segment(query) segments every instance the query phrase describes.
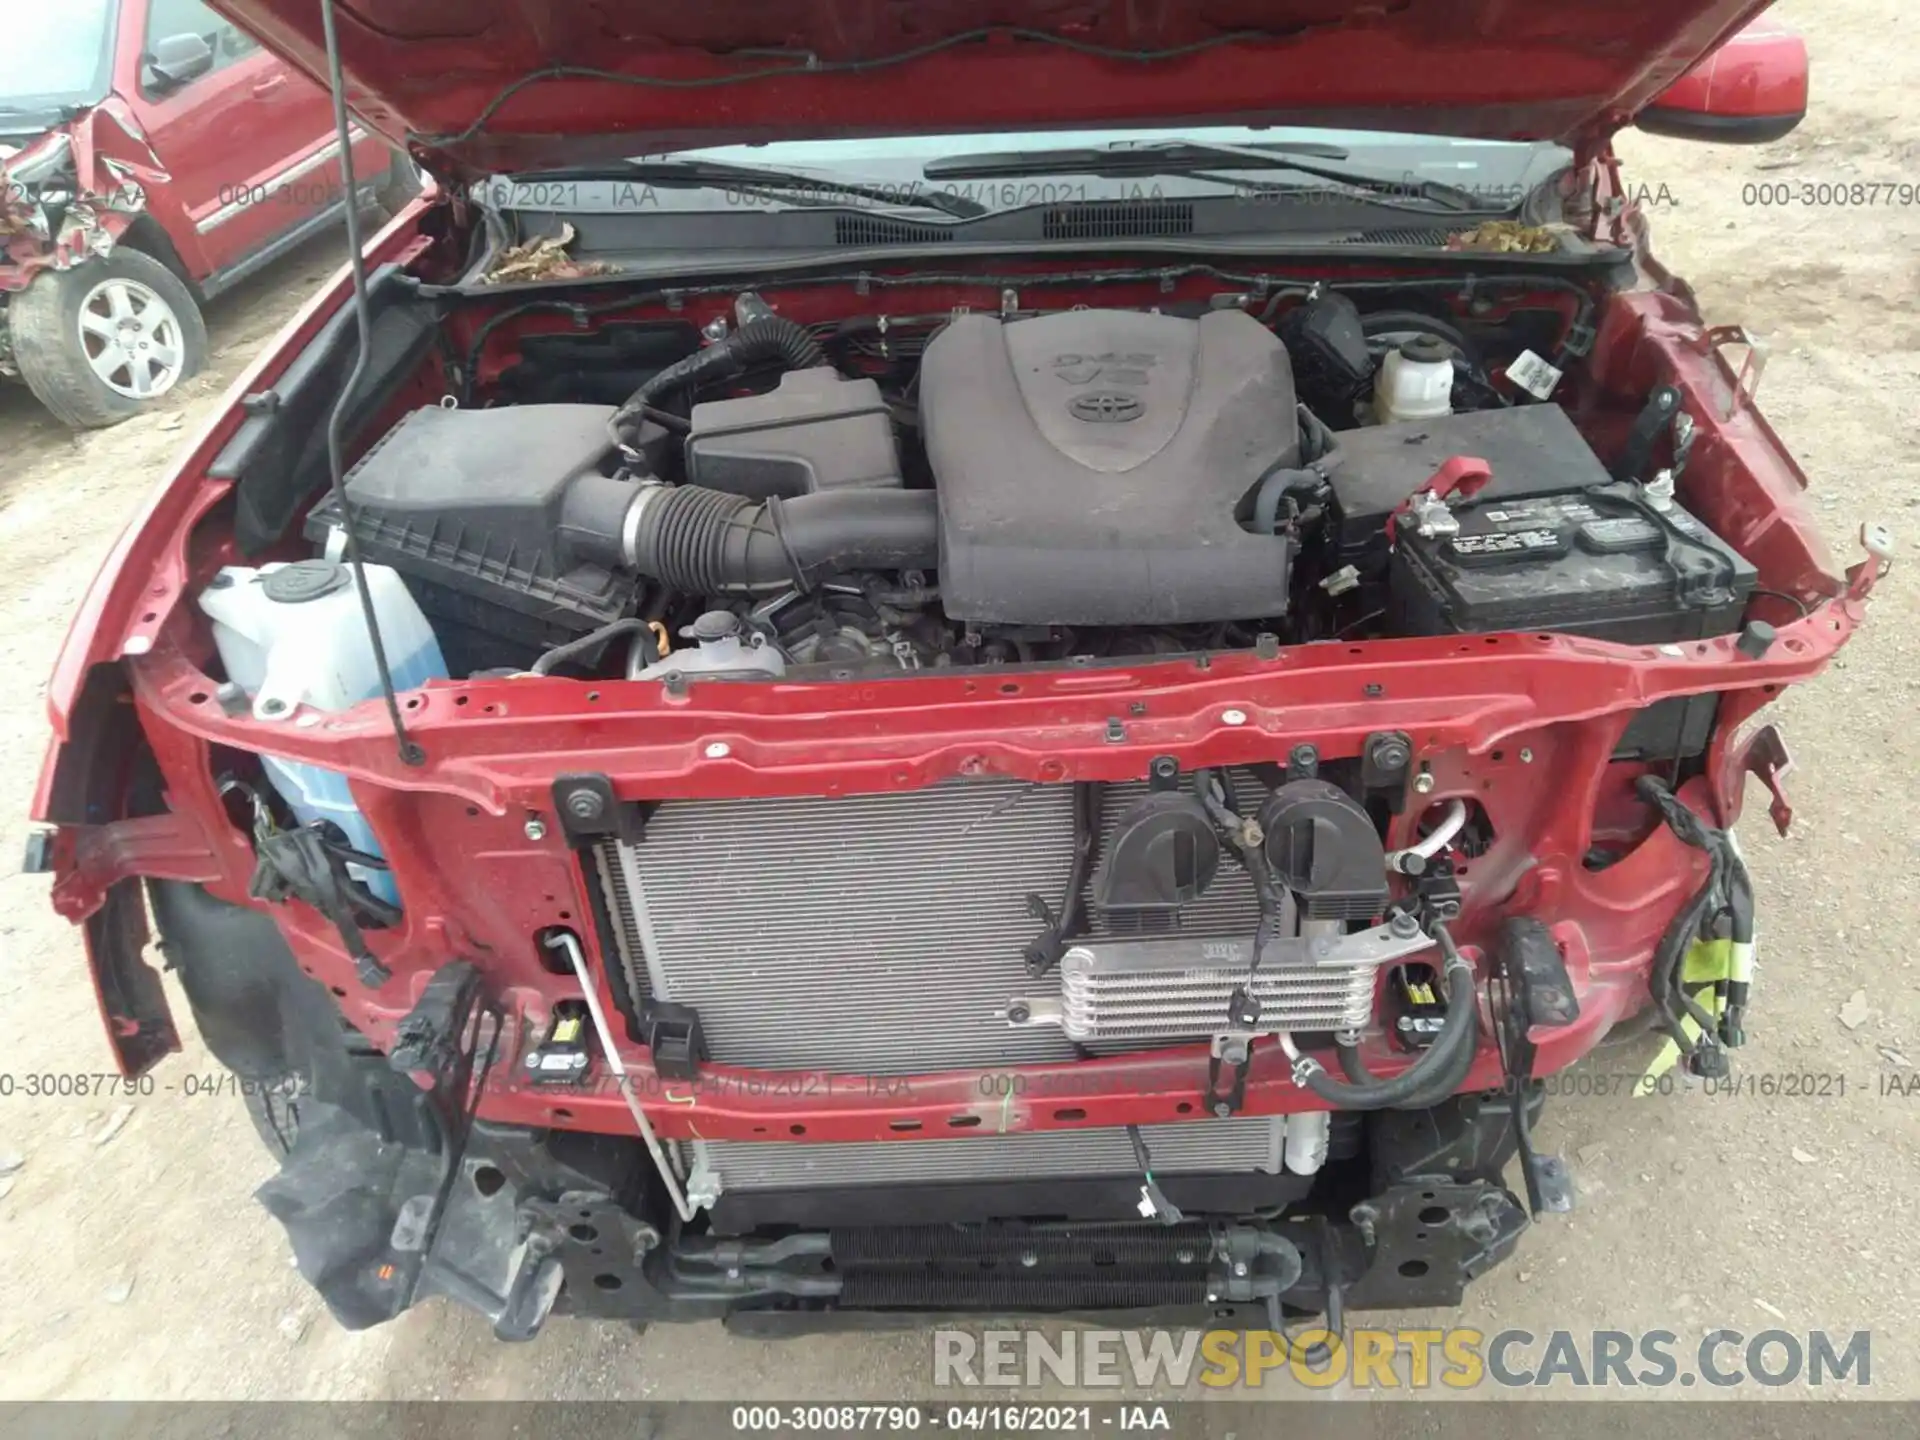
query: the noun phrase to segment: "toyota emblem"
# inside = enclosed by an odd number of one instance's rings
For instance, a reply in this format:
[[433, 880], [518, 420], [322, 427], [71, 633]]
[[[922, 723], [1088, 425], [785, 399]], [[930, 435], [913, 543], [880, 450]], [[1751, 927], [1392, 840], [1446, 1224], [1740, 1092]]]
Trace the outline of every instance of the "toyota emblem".
[[1069, 403], [1068, 409], [1075, 418], [1088, 423], [1103, 424], [1125, 423], [1139, 418], [1144, 412], [1144, 404], [1138, 396], [1122, 391], [1096, 391], [1075, 396]]

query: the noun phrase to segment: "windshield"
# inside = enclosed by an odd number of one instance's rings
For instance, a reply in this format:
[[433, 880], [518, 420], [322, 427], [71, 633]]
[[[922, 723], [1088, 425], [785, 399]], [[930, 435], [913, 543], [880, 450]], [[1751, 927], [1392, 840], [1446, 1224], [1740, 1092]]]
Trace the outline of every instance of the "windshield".
[[[719, 146], [636, 160], [714, 161], [864, 184], [909, 205], [930, 196], [952, 197], [998, 211], [1029, 205], [1232, 193], [1237, 183], [1353, 193], [1353, 187], [1324, 177], [1329, 165], [1385, 184], [1388, 197], [1416, 195], [1423, 183], [1448, 186], [1482, 199], [1490, 210], [1511, 205], [1570, 161], [1570, 151], [1549, 143], [1503, 142], [1406, 133], [1299, 127], [1203, 127], [891, 137]], [[494, 205], [590, 212], [630, 209], [655, 211], [817, 205], [874, 207], [886, 201], [803, 187], [783, 196], [732, 193], [725, 184], [667, 191], [605, 179], [553, 185], [553, 177], [496, 177], [485, 196]], [[1196, 163], [1152, 163], [1154, 152], [1181, 145], [1237, 146], [1273, 152], [1270, 163], [1224, 155]], [[1011, 160], [1031, 156], [1030, 166], [977, 166], [974, 173], [945, 173], [957, 159]], [[1283, 162], [1290, 146], [1322, 174], [1291, 170]], [[1085, 169], [1086, 150], [1114, 163], [1097, 175]]]
[[50, 122], [64, 108], [95, 104], [106, 94], [109, 84], [114, 7], [111, 0], [0, 0], [0, 127], [27, 118]]

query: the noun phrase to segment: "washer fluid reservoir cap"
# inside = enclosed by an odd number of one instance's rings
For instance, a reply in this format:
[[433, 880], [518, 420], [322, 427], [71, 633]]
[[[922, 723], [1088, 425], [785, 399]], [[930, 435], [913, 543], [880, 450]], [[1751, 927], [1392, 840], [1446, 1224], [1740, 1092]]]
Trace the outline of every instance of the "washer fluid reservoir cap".
[[268, 573], [261, 582], [263, 592], [269, 600], [284, 604], [299, 604], [322, 598], [346, 586], [350, 577], [345, 566], [333, 560], [317, 558], [287, 564]]

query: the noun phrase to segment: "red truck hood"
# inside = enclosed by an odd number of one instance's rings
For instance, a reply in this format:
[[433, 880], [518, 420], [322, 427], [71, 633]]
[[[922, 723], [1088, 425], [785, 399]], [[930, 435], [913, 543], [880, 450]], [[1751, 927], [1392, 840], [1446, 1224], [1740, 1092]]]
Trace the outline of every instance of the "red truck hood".
[[[1768, 2], [1764, 0], [1238, 0], [1143, 4], [1133, 0], [622, 0], [339, 0], [341, 47], [352, 105], [373, 125], [447, 175], [534, 169], [712, 144], [867, 134], [1014, 131], [1130, 124], [1269, 123], [1344, 125], [1520, 139], [1597, 137], [1614, 130]], [[215, 0], [219, 7], [312, 75], [325, 76], [320, 7], [311, 0]]]

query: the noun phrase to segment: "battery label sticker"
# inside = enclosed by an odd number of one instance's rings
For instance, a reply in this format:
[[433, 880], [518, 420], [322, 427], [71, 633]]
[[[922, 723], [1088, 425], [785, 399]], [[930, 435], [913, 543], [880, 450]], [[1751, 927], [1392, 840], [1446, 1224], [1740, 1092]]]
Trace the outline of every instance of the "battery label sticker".
[[1597, 514], [1587, 502], [1572, 497], [1549, 497], [1540, 499], [1506, 503], [1502, 508], [1489, 509], [1479, 512], [1489, 523], [1503, 526], [1512, 524], [1533, 525], [1562, 518], [1577, 521], [1593, 519]]
[[1651, 522], [1635, 517], [1619, 517], [1591, 521], [1583, 527], [1582, 534], [1596, 543], [1612, 546], [1622, 546], [1644, 543], [1658, 539], [1659, 529]]
[[1515, 386], [1541, 400], [1547, 399], [1553, 392], [1562, 377], [1563, 372], [1532, 351], [1524, 350], [1507, 366], [1506, 376]]
[[1557, 551], [1560, 547], [1560, 536], [1556, 530], [1537, 528], [1493, 534], [1459, 535], [1449, 543], [1453, 552], [1461, 557], [1475, 557], [1548, 551]]

